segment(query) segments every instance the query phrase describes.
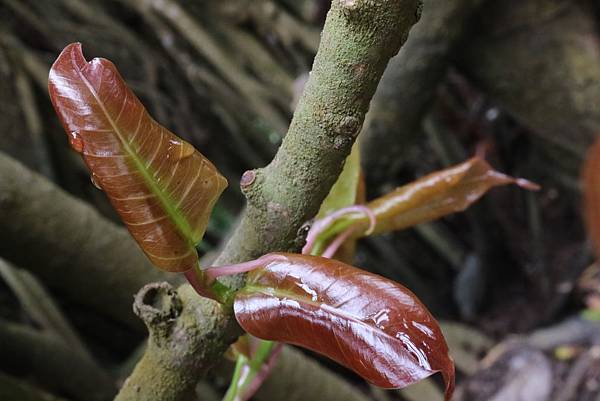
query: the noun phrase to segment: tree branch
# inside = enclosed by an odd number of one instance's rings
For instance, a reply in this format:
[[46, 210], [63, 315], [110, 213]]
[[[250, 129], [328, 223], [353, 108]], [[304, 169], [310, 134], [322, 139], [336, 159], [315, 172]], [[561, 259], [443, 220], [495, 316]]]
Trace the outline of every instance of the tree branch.
[[321, 203], [338, 176], [354, 141], [361, 129], [369, 103], [389, 59], [397, 52], [407, 36], [409, 29], [418, 19], [420, 0], [389, 0], [376, 2], [363, 0], [337, 0], [332, 3], [323, 31], [320, 46], [314, 62], [313, 69], [286, 136], [273, 161], [265, 168], [247, 172], [242, 183], [242, 190], [248, 199], [247, 210], [240, 224], [216, 263], [223, 264], [249, 260], [274, 250], [297, 250], [302, 242], [297, 240], [299, 227], [316, 214]]
[[[326, 21], [321, 42], [305, 92], [301, 98], [287, 135], [274, 160], [266, 168], [246, 173], [242, 179], [242, 188], [248, 199], [248, 207], [240, 224], [219, 258], [217, 264], [239, 262], [251, 259], [272, 251], [295, 250], [301, 246], [297, 233], [302, 224], [316, 214], [320, 205], [339, 174], [354, 141], [361, 128], [369, 103], [389, 58], [397, 52], [419, 15], [420, 0], [334, 0]], [[171, 324], [175, 327], [194, 327], [202, 323], [193, 337], [181, 338], [175, 347], [168, 341], [156, 341], [163, 336], [156, 337], [117, 398], [121, 401], [156, 399], [167, 400], [184, 400], [189, 396], [191, 383], [199, 379], [198, 373], [206, 370], [219, 359], [227, 344], [233, 340], [231, 325], [235, 326], [233, 319], [215, 311], [214, 304], [197, 296], [186, 285], [179, 290], [178, 295], [183, 305], [198, 305], [192, 321], [178, 317]], [[194, 351], [179, 358], [173, 356], [174, 351], [191, 347]], [[183, 389], [169, 381], [173, 377]]]
[[143, 357], [123, 386], [115, 401], [148, 400], [175, 401], [192, 399], [197, 382], [221, 355], [240, 333], [237, 323], [215, 302], [198, 296], [189, 285], [183, 285], [176, 291], [167, 283], [152, 283], [142, 288], [135, 297], [134, 310], [147, 326], [150, 335], [147, 347]]

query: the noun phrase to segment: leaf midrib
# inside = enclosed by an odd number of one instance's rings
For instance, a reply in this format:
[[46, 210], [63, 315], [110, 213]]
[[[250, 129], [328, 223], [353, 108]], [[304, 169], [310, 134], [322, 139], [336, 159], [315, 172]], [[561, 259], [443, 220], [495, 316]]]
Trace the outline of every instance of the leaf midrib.
[[[152, 193], [156, 195], [163, 209], [180, 232], [190, 247], [194, 248], [193, 231], [185, 218], [178, 209], [174, 206], [169, 194], [164, 191], [158, 186], [150, 172], [145, 166], [143, 161], [129, 145], [116, 123], [111, 117], [92, 85], [83, 74], [80, 68], [73, 62], [74, 66], [80, 78], [92, 95], [102, 111], [111, 126], [126, 152], [133, 161], [136, 168], [139, 172]], [[146, 113], [141, 104], [142, 109], [142, 113]]]
[[345, 312], [338, 308], [329, 305], [323, 302], [317, 302], [307, 298], [302, 297], [296, 293], [279, 289], [272, 287], [260, 286], [249, 284], [244, 288], [243, 292], [249, 292], [260, 293], [269, 296], [274, 296], [278, 298], [287, 298], [319, 308], [326, 306], [326, 312], [332, 313], [367, 327], [371, 330], [380, 333], [397, 341], [399, 340], [378, 327], [371, 325], [351, 314]]

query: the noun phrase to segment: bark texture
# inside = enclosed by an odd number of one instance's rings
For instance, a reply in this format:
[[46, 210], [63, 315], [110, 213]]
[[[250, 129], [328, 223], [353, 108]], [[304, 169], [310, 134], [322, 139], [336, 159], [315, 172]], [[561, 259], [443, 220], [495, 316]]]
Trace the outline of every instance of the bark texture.
[[246, 212], [240, 224], [216, 264], [246, 261], [272, 251], [297, 250], [302, 243], [297, 240], [299, 227], [318, 212], [320, 205], [338, 176], [354, 141], [361, 129], [369, 103], [389, 59], [396, 54], [406, 39], [409, 29], [419, 18], [420, 0], [391, 0], [374, 2], [363, 0], [334, 0], [328, 14], [311, 74], [296, 110], [288, 132], [273, 161], [265, 168], [249, 172], [241, 188], [248, 200]]
[[193, 399], [195, 388], [199, 380], [218, 360], [222, 354], [241, 332], [234, 319], [216, 302], [198, 296], [189, 285], [183, 285], [177, 291], [167, 283], [154, 283], [146, 286], [139, 291], [135, 298], [134, 307], [135, 312], [145, 323], [149, 331], [149, 341], [143, 357], [123, 386], [115, 401], [146, 400], [175, 401]]

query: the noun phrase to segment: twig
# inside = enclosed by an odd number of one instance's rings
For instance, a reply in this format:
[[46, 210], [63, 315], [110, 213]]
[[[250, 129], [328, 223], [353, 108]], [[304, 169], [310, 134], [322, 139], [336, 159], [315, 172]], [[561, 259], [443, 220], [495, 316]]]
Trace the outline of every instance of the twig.
[[397, 52], [417, 16], [418, 0], [393, 0], [373, 2], [336, 0], [332, 4], [323, 32], [321, 42], [310, 77], [295, 113], [289, 130], [275, 158], [267, 167], [253, 171], [254, 179], [242, 188], [248, 199], [246, 214], [216, 264], [226, 264], [248, 260], [274, 250], [298, 249], [301, 244], [296, 239], [298, 230], [304, 222], [313, 217], [339, 174], [353, 143], [361, 128], [368, 105], [389, 58]]
[[[246, 214], [215, 265], [223, 265], [247, 261], [272, 251], [298, 249], [302, 246], [296, 239], [298, 230], [305, 221], [314, 216], [341, 171], [343, 164], [361, 127], [368, 105], [389, 58], [396, 53], [417, 17], [418, 0], [384, 0], [376, 2], [361, 0], [335, 0], [329, 13], [311, 75], [286, 137], [273, 162], [265, 168], [246, 174], [241, 186], [248, 199]], [[177, 329], [162, 330], [162, 335], [152, 335], [148, 350], [117, 397], [119, 401], [158, 399], [164, 401], [185, 399], [189, 394], [190, 383], [196, 383], [200, 374], [212, 365], [235, 337], [225, 328], [234, 325], [231, 318], [215, 311], [215, 304], [205, 299], [200, 299], [189, 286], [183, 286], [178, 293], [182, 304], [198, 305], [190, 316], [194, 319], [182, 319], [180, 315], [169, 324], [173, 327], [191, 327], [188, 337], [178, 339], [176, 346], [171, 347], [165, 332], [179, 333]], [[195, 345], [193, 363], [185, 350]], [[174, 350], [182, 357], [177, 359]], [[151, 332], [157, 329], [149, 325]]]
[[560, 323], [550, 327], [537, 330], [530, 334], [526, 340], [528, 344], [545, 351], [549, 351], [563, 344], [584, 343], [590, 343], [594, 337], [600, 332], [600, 323], [584, 319], [580, 317], [572, 317]]

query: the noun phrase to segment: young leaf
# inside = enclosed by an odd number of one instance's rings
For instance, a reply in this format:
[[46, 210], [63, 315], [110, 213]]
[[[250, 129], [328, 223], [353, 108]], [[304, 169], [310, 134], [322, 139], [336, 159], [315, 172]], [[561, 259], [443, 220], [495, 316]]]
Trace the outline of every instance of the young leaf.
[[582, 173], [584, 193], [584, 215], [588, 232], [597, 255], [600, 251], [600, 139], [592, 145], [587, 154]]
[[[357, 204], [363, 204], [366, 200], [366, 190], [364, 178], [361, 171], [360, 164], [360, 147], [358, 139], [353, 146], [351, 153], [345, 161], [344, 169], [328, 195], [322, 204], [316, 218], [319, 219], [323, 218], [335, 211]], [[341, 261], [351, 264], [354, 258], [357, 240], [348, 233], [348, 238], [345, 239], [337, 246], [333, 255], [326, 255]], [[310, 254], [320, 256], [327, 251], [327, 246], [335, 239], [330, 236], [319, 236], [311, 250]]]
[[[338, 249], [335, 252], [333, 258], [348, 264], [353, 264], [355, 259], [357, 245], [358, 241], [358, 237], [354, 236], [350, 233], [348, 238], [342, 242]], [[360, 171], [359, 179], [356, 196], [356, 204], [361, 205], [366, 203], [366, 184], [364, 174]]]
[[400, 187], [386, 195], [368, 203], [368, 207], [374, 212], [377, 221], [373, 234], [377, 234], [405, 228], [418, 224], [430, 221], [452, 213], [463, 211], [485, 194], [490, 188], [510, 184], [516, 184], [529, 189], [538, 189], [537, 185], [526, 180], [511, 177], [496, 171], [482, 158], [475, 157], [463, 163], [438, 172], [433, 173], [405, 186]]
[[357, 189], [360, 183], [360, 154], [359, 141], [355, 141], [350, 154], [345, 161], [344, 167], [337, 180], [331, 189], [328, 195], [323, 202], [317, 215], [317, 219], [324, 217], [328, 214], [344, 207], [354, 205], [357, 201]]
[[[511, 177], [496, 171], [482, 158], [474, 157], [458, 165], [430, 174], [372, 201], [366, 205], [375, 216], [376, 222], [374, 229], [369, 233], [375, 235], [402, 229], [422, 223], [428, 222], [453, 213], [463, 211], [480, 198], [489, 190], [494, 187], [510, 184], [515, 184], [527, 189], [534, 190], [540, 189], [537, 185], [524, 179]], [[353, 225], [357, 227], [355, 233], [364, 235], [366, 229], [369, 225], [369, 217], [359, 213], [355, 213], [333, 223], [319, 235], [328, 236], [339, 233]]]
[[351, 369], [373, 384], [385, 388], [401, 388], [416, 382], [437, 372], [441, 372], [446, 383], [446, 399], [450, 399], [454, 386], [454, 365], [449, 355], [447, 346], [438, 324], [422, 303], [409, 290], [398, 284], [382, 277], [327, 258], [293, 254], [270, 254], [259, 259], [264, 261], [263, 266], [248, 273], [246, 286], [237, 295], [234, 302], [235, 315], [239, 323], [248, 333], [263, 339], [295, 344], [323, 354]]
[[[238, 353], [234, 375], [223, 401], [235, 400], [242, 401], [250, 399], [270, 372], [265, 362], [276, 359], [272, 352], [281, 348], [281, 344], [274, 346], [273, 342], [257, 339], [247, 334], [239, 338], [238, 343], [258, 342], [257, 348], [266, 350], [267, 354], [252, 358], [248, 353]], [[358, 141], [354, 143], [350, 156], [346, 159], [343, 170], [335, 184], [331, 188], [330, 192], [322, 204], [317, 218], [322, 217], [340, 208], [353, 205], [357, 201], [359, 196], [364, 196], [364, 181], [360, 173], [360, 158]], [[344, 261], [353, 259], [356, 239], [352, 238], [341, 245], [335, 256], [336, 259]], [[320, 246], [319, 242], [315, 246]]]
[[75, 150], [81, 153], [92, 174], [92, 181], [106, 192], [112, 204], [133, 236], [146, 254], [157, 267], [170, 271], [185, 271], [196, 265], [198, 257], [195, 247], [204, 234], [212, 208], [227, 183], [212, 164], [188, 143], [182, 140], [152, 119], [136, 96], [128, 88], [114, 65], [109, 60], [96, 58], [89, 62], [84, 59], [79, 42], [66, 47], [52, 66], [49, 77], [49, 91], [52, 102]]

